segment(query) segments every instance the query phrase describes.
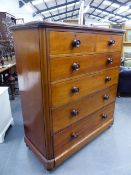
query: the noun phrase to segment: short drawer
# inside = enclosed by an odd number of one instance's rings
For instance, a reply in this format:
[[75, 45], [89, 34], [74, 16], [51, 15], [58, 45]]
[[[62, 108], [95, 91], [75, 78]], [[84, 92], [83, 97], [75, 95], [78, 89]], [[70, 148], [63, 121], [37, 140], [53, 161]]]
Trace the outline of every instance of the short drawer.
[[80, 78], [77, 78], [72, 80], [66, 81], [59, 83], [52, 83], [51, 86], [51, 106], [54, 108], [70, 102], [76, 100], [80, 99], [80, 98], [98, 91], [106, 88], [112, 85], [117, 84], [119, 68], [112, 68], [114, 69], [110, 69], [95, 73], [96, 74], [89, 75], [85, 75]]
[[112, 53], [94, 54], [78, 56], [62, 57], [58, 58], [50, 59], [51, 73], [51, 81], [55, 81], [59, 80], [76, 76], [82, 74], [86, 73], [90, 73], [102, 70], [102, 69], [111, 68], [119, 65], [120, 63], [121, 53], [119, 52], [115, 52], [117, 53]]
[[70, 103], [61, 107], [55, 108], [57, 109], [52, 110], [53, 124], [53, 131], [54, 133], [57, 132], [62, 129], [83, 118], [92, 113], [109, 104], [115, 101], [117, 86], [118, 85], [113, 85], [113, 86], [98, 92], [90, 95], [82, 99], [75, 102]]
[[108, 52], [121, 51], [122, 47], [122, 43], [123, 37], [120, 35], [106, 35], [102, 34], [104, 35], [97, 35], [96, 42], [96, 52]]
[[95, 34], [87, 33], [69, 32], [54, 31], [50, 31], [49, 34], [49, 53], [50, 55], [65, 54], [82, 53], [87, 53], [94, 52], [95, 50], [95, 44], [96, 36]]
[[113, 103], [109, 105], [92, 114], [81, 120], [68, 127], [65, 129], [54, 135], [54, 151], [56, 157], [73, 146], [78, 143], [81, 142], [82, 139], [86, 138], [90, 134], [107, 122], [112, 119], [113, 121], [114, 103]]

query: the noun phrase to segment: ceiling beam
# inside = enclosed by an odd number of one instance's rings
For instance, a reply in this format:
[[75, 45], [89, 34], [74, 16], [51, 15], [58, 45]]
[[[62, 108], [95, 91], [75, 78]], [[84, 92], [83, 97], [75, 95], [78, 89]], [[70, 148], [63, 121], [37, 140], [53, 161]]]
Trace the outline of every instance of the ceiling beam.
[[110, 1], [112, 3], [117, 3], [115, 4], [123, 5], [123, 3], [116, 0], [107, 0]]
[[[108, 9], [110, 7], [112, 7], [110, 6], [114, 3], [111, 1], [110, 0], [111, 4], [107, 6], [104, 10]], [[101, 12], [96, 15], [99, 15], [103, 12]], [[104, 18], [109, 15], [106, 15], [102, 18]]]
[[[115, 10], [110, 11], [106, 10], [107, 8], [111, 6], [111, 5], [106, 7], [105, 9], [98, 8], [100, 7], [100, 3], [98, 7], [92, 5], [89, 7], [95, 8], [91, 14], [93, 14], [94, 13], [96, 9], [109, 13], [110, 14], [111, 13], [115, 15], [123, 18], [123, 17], [129, 19], [131, 18], [128, 18], [128, 15], [122, 15], [116, 14], [113, 12], [117, 10], [117, 8], [113, 9]], [[112, 3], [116, 3], [120, 5], [120, 7], [124, 5], [125, 5], [131, 1], [129, 0], [123, 3], [116, 0], [107, 0], [110, 1]], [[104, 18], [109, 15], [107, 14], [108, 15], [104, 15], [103, 18]], [[101, 12], [99, 13], [97, 14], [99, 15], [103, 13]], [[112, 17], [110, 17], [109, 19], [110, 21]], [[103, 3], [103, 2], [104, 1], [100, 2]], [[116, 19], [116, 21], [117, 21], [117, 20]]]
[[[123, 3], [116, 0], [108, 0], [111, 2], [116, 3], [120, 5], [120, 7], [128, 5], [126, 4], [130, 2], [130, 0], [127, 0], [127, 1]], [[128, 16], [129, 15], [124, 15], [126, 16], [120, 16], [128, 19], [129, 19]], [[115, 14], [114, 13], [117, 9], [116, 7], [115, 9], [110, 12], [112, 13]], [[109, 19], [110, 20], [112, 17], [109, 18]], [[120, 19], [116, 19], [116, 21], [118, 20]], [[118, 16], [117, 14], [114, 15]]]
[[[91, 15], [95, 17], [98, 17], [102, 19], [104, 18], [98, 15], [96, 15], [89, 13], [86, 14]], [[116, 22], [116, 20], [111, 20], [109, 21], [118, 23], [120, 22]]]
[[43, 12], [47, 12], [51, 10], [59, 8], [63, 6], [67, 6], [74, 3], [79, 2], [79, 0], [73, 0], [73, 1], [61, 4], [57, 6], [50, 7], [46, 9], [37, 11], [37, 12], [33, 14], [35, 16], [40, 13]]
[[76, 4], [74, 4], [73, 8], [72, 17], [73, 15], [73, 14]]
[[[55, 0], [56, 6], [58, 6], [57, 0]], [[59, 9], [57, 7], [58, 13], [59, 15]], [[60, 14], [59, 17], [61, 20]]]
[[[36, 12], [39, 12], [39, 9], [34, 5], [33, 4], [31, 0], [30, 3], [36, 10]], [[46, 17], [42, 14], [40, 15], [44, 18]], [[33, 14], [32, 16], [34, 16]]]
[[[102, 5], [101, 4], [105, 1], [103, 0], [102, 0], [100, 4], [96, 7], [94, 6], [95, 7], [93, 11], [90, 13], [93, 14], [98, 7]], [[93, 3], [90, 3], [90, 8], [92, 5], [91, 4]], [[89, 16], [90, 16], [90, 15], [89, 14]]]
[[105, 12], [109, 13], [110, 15], [112, 13], [113, 14], [120, 17], [129, 19], [131, 19], [127, 17], [119, 14], [115, 14], [111, 12], [113, 11], [109, 11], [98, 7], [96, 8], [96, 7], [92, 5], [89, 7], [94, 8], [95, 8], [102, 11]]
[[[95, 17], [98, 17], [100, 18], [103, 19], [103, 17], [97, 15], [94, 15], [90, 13], [87, 13], [88, 15], [91, 15]], [[65, 17], [64, 18], [61, 18], [61, 20], [64, 20], [68, 18], [70, 18], [74, 16], [78, 16], [78, 14], [72, 16], [72, 15], [67, 17], [67, 18]], [[115, 20], [110, 20], [111, 22], [115, 22], [119, 24], [119, 22], [115, 21]], [[54, 21], [59, 21], [59, 19]], [[121, 23], [121, 22], [120, 23]]]
[[[64, 12], [50, 16], [44, 18], [44, 20], [54, 17], [61, 15], [63, 15], [67, 13], [65, 12]], [[68, 13], [76, 11], [80, 9], [81, 8], [76, 8], [78, 9], [75, 9], [67, 11], [67, 12]], [[60, 18], [60, 20], [61, 20], [61, 19]]]
[[117, 0], [107, 0], [113, 3], [119, 4], [121, 6], [126, 4], [131, 1], [129, 0], [125, 2], [120, 2]]
[[[78, 14], [76, 14], [72, 16], [73, 15], [71, 15], [60, 19], [62, 20], [64, 20], [68, 18], [75, 17], [73, 16], [78, 16]], [[59, 21], [59, 19], [57, 20], [54, 21]]]
[[[48, 9], [48, 6], [46, 2], [44, 1], [46, 0], [43, 0], [44, 3], [47, 9]], [[50, 14], [52, 18], [53, 18], [52, 15], [53, 14], [49, 11]], [[53, 19], [53, 20], [54, 20], [55, 19]]]
[[[67, 5], [66, 6], [66, 18], [67, 16]], [[68, 0], [66, 0], [66, 5], [67, 3], [67, 1]]]

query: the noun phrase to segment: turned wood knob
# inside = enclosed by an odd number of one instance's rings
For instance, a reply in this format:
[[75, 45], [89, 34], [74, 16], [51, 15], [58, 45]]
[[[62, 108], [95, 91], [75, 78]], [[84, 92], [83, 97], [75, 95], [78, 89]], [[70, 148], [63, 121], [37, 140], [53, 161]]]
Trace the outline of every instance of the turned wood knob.
[[109, 95], [106, 95], [106, 93], [103, 97], [104, 100], [108, 100], [109, 99]]
[[113, 59], [112, 58], [108, 58], [107, 60], [107, 64], [113, 64]]
[[71, 138], [74, 139], [76, 139], [78, 136], [78, 134], [74, 132], [71, 134]]
[[77, 87], [73, 87], [71, 91], [73, 92], [71, 93], [79, 93], [80, 89]]
[[78, 71], [80, 68], [80, 64], [78, 63], [73, 63], [72, 66], [72, 70], [74, 71]]
[[75, 116], [79, 115], [79, 111], [75, 109], [74, 108], [71, 112], [71, 114], [73, 117], [77, 117]]
[[115, 45], [115, 40], [111, 39], [108, 41], [108, 45], [111, 46]]
[[105, 79], [105, 81], [111, 81], [111, 77], [107, 76]]
[[75, 40], [77, 39], [73, 40], [72, 44], [73, 46], [74, 47], [78, 47], [76, 48], [80, 47], [81, 42], [79, 41], [81, 40]]
[[102, 119], [107, 119], [108, 115], [104, 113], [102, 115]]

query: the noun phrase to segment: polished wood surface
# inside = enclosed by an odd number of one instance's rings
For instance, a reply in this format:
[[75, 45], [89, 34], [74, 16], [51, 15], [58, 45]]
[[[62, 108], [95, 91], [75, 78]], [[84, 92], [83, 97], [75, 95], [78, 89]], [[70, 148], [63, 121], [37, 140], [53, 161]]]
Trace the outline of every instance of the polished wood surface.
[[17, 66], [19, 77], [19, 84], [21, 93], [25, 135], [25, 142], [43, 163], [47, 169], [51, 169], [61, 163], [106, 129], [112, 125], [115, 101], [115, 94], [116, 94], [120, 61], [123, 31], [119, 30], [95, 28], [91, 28], [84, 26], [79, 26], [42, 22], [35, 22], [13, 27], [14, 35]]
[[[51, 55], [60, 54], [64, 54], [81, 53], [90, 53], [95, 51], [95, 41], [96, 35], [94, 34], [71, 32], [57, 32], [51, 31], [49, 34], [49, 52]], [[80, 40], [80, 42], [81, 42], [79, 47], [73, 47], [72, 42], [75, 40]], [[88, 40], [90, 43], [90, 44], [87, 42]]]
[[45, 133], [43, 125], [44, 120], [43, 122], [44, 113], [43, 115], [42, 96], [41, 75], [40, 71], [40, 67], [39, 46], [39, 40], [38, 31], [36, 30], [25, 30], [23, 31], [16, 31], [14, 34], [15, 46], [16, 56], [17, 68], [19, 80], [19, 85], [21, 97], [22, 109], [24, 121], [24, 128], [26, 136], [37, 149], [45, 156], [46, 156]]
[[[95, 53], [103, 52], [101, 53], [106, 52], [121, 51], [122, 45], [122, 41], [123, 37], [120, 35], [106, 35], [108, 34], [102, 35], [98, 35], [85, 32], [87, 33], [66, 32], [57, 32], [51, 31], [49, 34], [49, 52], [51, 56], [59, 54], [61, 55], [64, 54], [71, 54], [78, 53], [76, 54], [85, 53], [83, 54], [89, 53], [87, 54], [97, 52]], [[80, 41], [80, 45], [77, 47], [73, 46], [73, 40], [78, 41], [76, 40]], [[114, 41], [114, 45], [112, 42], [110, 45], [110, 41]], [[58, 40], [60, 42], [55, 42]]]
[[[85, 55], [77, 56], [61, 57], [57, 57], [50, 60], [51, 72], [51, 82], [63, 79], [75, 77], [75, 76], [87, 73], [92, 73], [101, 70], [114, 67], [120, 64], [120, 60], [121, 52], [115, 52], [113, 53], [95, 54]], [[77, 69], [73, 69], [73, 65], [74, 63], [79, 64], [79, 68]], [[111, 61], [112, 59], [112, 63]]]
[[[92, 94], [83, 98], [83, 99], [75, 101], [76, 102], [70, 103], [61, 107], [55, 108], [57, 109], [52, 110], [53, 124], [53, 131], [56, 132], [57, 132], [63, 128], [64, 128], [77, 121], [78, 121], [86, 116], [87, 116], [96, 110], [100, 109], [100, 108], [113, 102], [114, 102], [116, 94], [116, 91], [117, 85], [114, 85], [108, 88]], [[77, 115], [73, 115], [72, 113], [74, 109], [75, 110], [79, 112], [78, 113]]]
[[49, 62], [48, 62], [46, 50], [47, 50], [47, 40], [46, 36], [47, 34], [45, 29], [43, 29], [39, 32], [40, 34], [40, 50], [41, 66], [41, 77], [42, 95], [42, 105], [44, 114], [42, 118], [43, 120], [45, 134], [46, 140], [45, 139], [46, 149], [46, 161], [47, 167], [53, 167], [54, 164], [52, 160], [54, 157], [53, 145], [52, 132], [53, 128], [52, 130], [52, 117], [50, 113], [50, 107], [49, 109], [50, 103], [50, 77]]
[[125, 30], [118, 29], [114, 29], [113, 27], [113, 29], [99, 27], [90, 27], [85, 25], [81, 25], [68, 23], [69, 24], [65, 23], [56, 22], [40, 21], [34, 21], [36, 22], [32, 21], [34, 22], [29, 22], [21, 25], [20, 23], [20, 25], [16, 25], [10, 28], [13, 30], [13, 31], [25, 29], [25, 30], [30, 29], [36, 29], [41, 28], [39, 29], [47, 28], [51, 30], [52, 31], [57, 30], [55, 29], [65, 31], [69, 30], [72, 31], [72, 30], [84, 32], [85, 31], [90, 31], [92, 33], [101, 33], [114, 34], [118, 35], [116, 34], [123, 35], [125, 31]]
[[[118, 78], [118, 74], [119, 68], [111, 68], [113, 69], [109, 69], [90, 75], [86, 75], [86, 74], [78, 79], [78, 78], [67, 81], [62, 82], [58, 83], [52, 83], [51, 90], [52, 99], [51, 104], [52, 107], [55, 108], [62, 105], [78, 99], [80, 99], [80, 98], [95, 92], [108, 87], [112, 85], [117, 83]], [[79, 88], [79, 92], [73, 93], [72, 90], [74, 87]], [[109, 77], [112, 79], [110, 81], [106, 81], [106, 78]]]
[[[118, 35], [97, 35], [96, 42], [96, 52], [108, 52], [117, 51], [121, 51], [122, 47], [123, 37]], [[108, 42], [109, 41], [111, 40], [114, 40], [115, 42], [114, 46], [113, 44], [109, 45]]]
[[59, 155], [55, 157], [55, 166], [57, 166], [62, 162], [68, 158], [73, 154], [82, 148], [88, 144], [86, 143], [88, 143], [94, 139], [98, 136], [104, 131], [111, 127], [113, 123], [113, 118], [111, 118], [111, 119], [107, 121], [107, 122], [95, 129], [91, 133], [86, 135], [86, 136], [76, 143], [74, 143], [74, 145], [65, 150], [62, 154], [59, 154]]
[[[65, 129], [54, 135], [54, 152], [56, 156], [57, 156], [67, 149], [71, 147], [76, 143], [80, 141], [83, 137], [85, 137], [98, 127], [102, 125], [104, 123], [111, 119], [113, 116], [114, 103], [110, 104], [110, 105], [103, 108], [92, 114], [87, 116], [87, 117], [80, 121], [75, 123], [76, 124], [71, 125]], [[106, 114], [107, 116], [107, 118], [103, 118], [103, 114]]]

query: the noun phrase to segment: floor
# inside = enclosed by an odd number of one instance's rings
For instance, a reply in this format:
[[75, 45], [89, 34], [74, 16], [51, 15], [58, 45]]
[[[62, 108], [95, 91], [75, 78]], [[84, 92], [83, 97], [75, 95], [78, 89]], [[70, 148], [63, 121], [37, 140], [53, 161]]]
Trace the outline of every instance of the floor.
[[115, 175], [131, 175], [131, 98], [125, 97], [117, 98], [115, 113], [115, 121], [113, 126], [98, 137], [89, 144], [66, 161], [60, 166], [49, 172], [45, 170], [41, 163], [27, 147], [25, 146], [23, 138], [24, 132], [23, 133], [22, 118], [20, 102], [20, 98], [17, 96], [16, 100], [11, 102], [12, 111], [15, 122], [15, 125], [12, 127], [10, 127], [6, 135], [5, 142], [4, 144], [0, 144], [0, 175], [51, 175], [49, 174], [56, 175]]

